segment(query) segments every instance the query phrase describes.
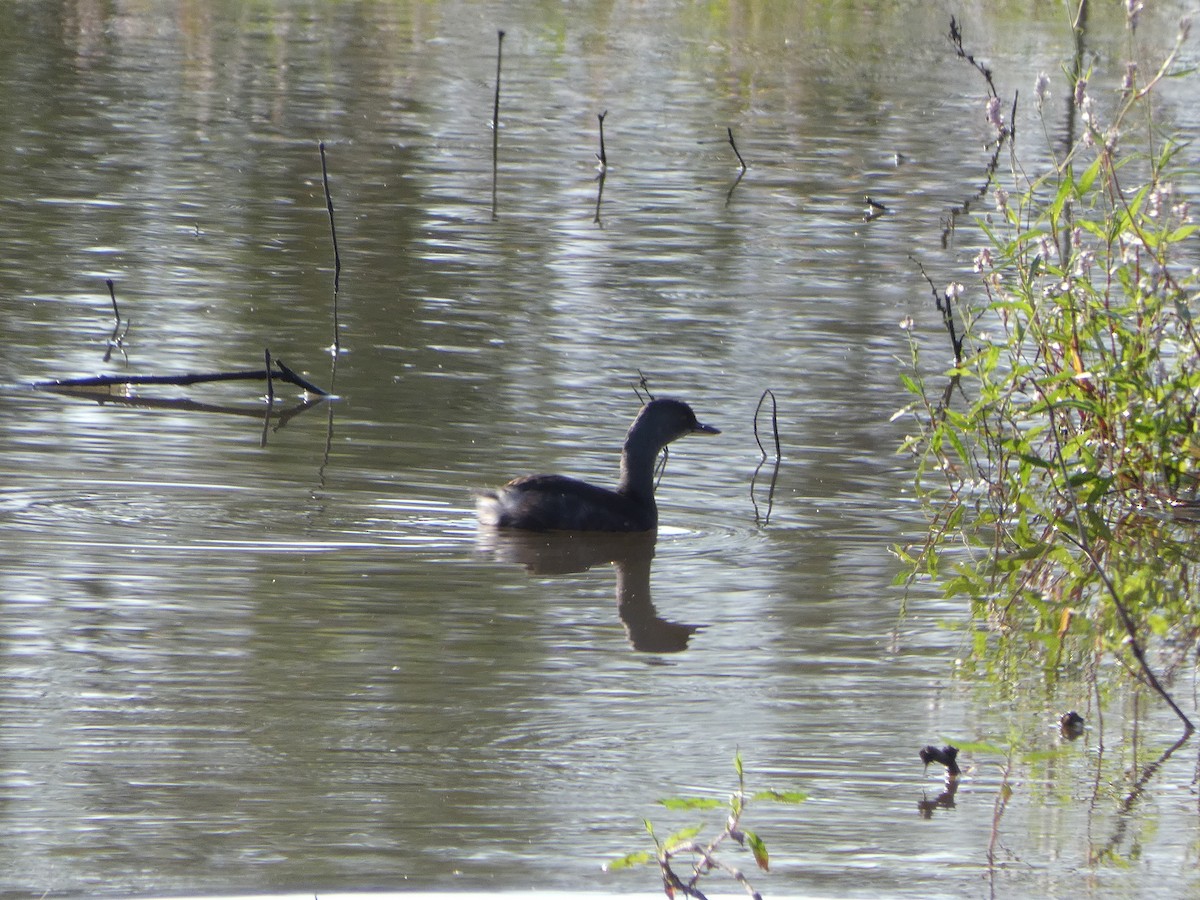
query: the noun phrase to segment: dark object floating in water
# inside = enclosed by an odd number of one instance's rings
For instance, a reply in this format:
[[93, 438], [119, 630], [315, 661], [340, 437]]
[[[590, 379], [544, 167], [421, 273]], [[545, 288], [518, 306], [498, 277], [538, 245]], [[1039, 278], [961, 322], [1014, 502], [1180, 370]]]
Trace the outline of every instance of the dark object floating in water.
[[926, 768], [930, 764], [935, 762], [945, 766], [949, 778], [958, 778], [961, 772], [956, 760], [959, 750], [951, 744], [941, 748], [932, 745], [928, 745], [920, 750], [919, 755]]
[[1075, 740], [1083, 734], [1085, 727], [1085, 719], [1075, 711], [1072, 710], [1062, 715], [1059, 721], [1060, 731], [1063, 736], [1069, 740]]
[[328, 396], [327, 392], [313, 384], [286, 366], [280, 360], [274, 359], [277, 370], [268, 369], [211, 373], [197, 373], [165, 376], [143, 375], [105, 375], [37, 382], [32, 387], [48, 390], [60, 390], [72, 388], [106, 388], [122, 386], [168, 385], [175, 386], [188, 386], [197, 384], [238, 380], [262, 381], [270, 379], [293, 384], [310, 393], [320, 396]]
[[560, 475], [535, 475], [516, 478], [496, 490], [480, 492], [477, 496], [477, 509], [480, 523], [489, 526], [540, 531], [583, 531], [638, 532], [656, 529], [658, 517], [654, 496], [654, 468], [658, 455], [667, 444], [688, 434], [720, 434], [719, 429], [700, 423], [689, 405], [676, 399], [658, 398], [645, 405], [636, 417], [627, 434], [621, 456], [620, 480], [616, 489], [612, 490]]
[[864, 221], [869, 221], [891, 212], [890, 208], [884, 204], [867, 195], [865, 199], [867, 206], [863, 216]]

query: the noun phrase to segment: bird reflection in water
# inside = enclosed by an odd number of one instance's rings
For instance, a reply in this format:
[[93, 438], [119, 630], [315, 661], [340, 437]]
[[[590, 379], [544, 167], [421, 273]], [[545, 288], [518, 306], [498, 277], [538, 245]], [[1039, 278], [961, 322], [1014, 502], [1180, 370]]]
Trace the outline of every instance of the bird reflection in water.
[[938, 764], [945, 767], [945, 788], [937, 797], [931, 800], [923, 791], [922, 798], [917, 805], [922, 818], [931, 818], [937, 809], [953, 809], [955, 805], [955, 798], [961, 774], [961, 770], [957, 762], [958, 748], [950, 744], [940, 748], [933, 745], [929, 745], [919, 750], [919, 757], [926, 768], [931, 764]]
[[917, 804], [919, 812], [922, 818], [931, 819], [937, 809], [955, 809], [955, 796], [960, 782], [956, 779], [947, 781], [945, 789], [931, 800], [926, 793], [922, 792], [922, 797]]
[[656, 542], [656, 533], [550, 532], [505, 531], [486, 529], [480, 531], [477, 545], [480, 551], [499, 561], [522, 565], [530, 574], [550, 576], [582, 572], [609, 563], [615, 567], [617, 610], [631, 646], [638, 651], [652, 653], [674, 653], [687, 649], [690, 637], [704, 627], [671, 622], [658, 616], [651, 597], [650, 577]]

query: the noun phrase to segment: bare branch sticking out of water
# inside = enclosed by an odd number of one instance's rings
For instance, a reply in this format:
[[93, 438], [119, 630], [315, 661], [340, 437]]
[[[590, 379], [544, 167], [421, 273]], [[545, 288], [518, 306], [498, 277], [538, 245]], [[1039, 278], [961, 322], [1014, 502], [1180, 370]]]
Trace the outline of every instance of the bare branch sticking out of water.
[[498, 30], [495, 85], [492, 124], [492, 219], [497, 219], [498, 148], [498, 138], [500, 125], [499, 116], [501, 85], [502, 53], [502, 43], [505, 36], [505, 30]]
[[269, 348], [265, 348], [264, 351], [267, 387], [268, 407], [274, 404], [274, 397], [273, 374], [271, 369], [272, 361]]
[[123, 322], [116, 299], [113, 279], [105, 279], [113, 309], [115, 320], [113, 331], [107, 342], [106, 351], [103, 358], [104, 363], [109, 363], [114, 349], [120, 350], [128, 365], [128, 356], [124, 347], [124, 342], [131, 326], [131, 320], [124, 320], [125, 327], [123, 332], [121, 328]]
[[266, 411], [264, 417], [263, 428], [260, 440], [260, 446], [266, 448], [268, 434], [274, 403], [274, 392], [272, 372], [272, 362], [269, 348], [264, 348], [265, 369], [267, 378], [267, 402]]
[[340, 349], [338, 296], [339, 297], [341, 263], [335, 224], [334, 208], [329, 183], [325, 144], [322, 140], [319, 144], [324, 194], [329, 221], [334, 255], [333, 330], [332, 350], [335, 358]]
[[598, 187], [594, 212], [593, 223], [602, 228], [603, 224], [601, 214], [602, 200], [604, 187], [606, 176], [606, 171], [601, 170], [596, 177]]
[[743, 174], [748, 167], [739, 151], [734, 139], [733, 131], [731, 127], [727, 127], [728, 141], [733, 150], [738, 161]]
[[599, 152], [597, 153], [598, 165], [597, 167], [602, 177], [608, 168], [604, 134], [604, 121], [608, 111], [606, 110], [598, 115], [599, 139]]
[[596, 155], [598, 160], [597, 168], [598, 172], [596, 179], [598, 186], [593, 223], [603, 228], [601, 217], [601, 205], [607, 169], [607, 159], [604, 135], [604, 121], [608, 111], [598, 114], [599, 134], [599, 151]]
[[[763, 526], [768, 525], [773, 508], [773, 499], [782, 458], [777, 419], [777, 407], [775, 395], [770, 389], [765, 389], [762, 394], [755, 411], [753, 424], [755, 440], [760, 450], [761, 458], [752, 476], [750, 486], [750, 494], [755, 513], [756, 524]], [[768, 457], [759, 434], [758, 420], [763, 404], [769, 395], [772, 403], [771, 419], [775, 450], [775, 460], [768, 492], [765, 514], [761, 514], [756, 497], [756, 484], [762, 468]]]
[[740, 168], [735, 179], [727, 192], [725, 203], [726, 207], [731, 203], [732, 197], [735, 190], [745, 175], [747, 170], [747, 166], [736, 145], [731, 127], [727, 127], [728, 142], [732, 148], [738, 160]]
[[122, 320], [115, 295], [115, 289], [113, 280], [111, 278], [106, 280], [106, 285], [108, 289], [117, 325], [119, 325]]
[[759, 436], [758, 421], [759, 414], [766, 399], [769, 395], [772, 404], [771, 411], [771, 421], [775, 450], [775, 455], [777, 460], [781, 459], [781, 447], [778, 429], [777, 416], [777, 405], [774, 393], [769, 389], [765, 389], [760, 397], [754, 416], [754, 435], [764, 461], [768, 457], [767, 453]]

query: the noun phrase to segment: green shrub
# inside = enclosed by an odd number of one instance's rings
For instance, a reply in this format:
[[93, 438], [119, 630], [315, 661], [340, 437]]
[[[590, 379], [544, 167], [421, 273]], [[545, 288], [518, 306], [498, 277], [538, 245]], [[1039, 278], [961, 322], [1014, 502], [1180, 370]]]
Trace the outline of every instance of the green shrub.
[[[978, 218], [987, 243], [975, 258], [972, 290], [956, 284], [937, 297], [955, 345], [956, 361], [941, 391], [924, 374], [918, 341], [911, 337], [912, 373], [904, 377], [916, 430], [903, 445], [917, 459], [916, 487], [929, 512], [931, 528], [924, 546], [897, 549], [907, 568], [901, 579], [929, 576], [941, 579], [947, 594], [967, 595], [992, 629], [1021, 633], [1063, 663], [1133, 642], [1150, 631], [1161, 639], [1193, 637], [1200, 626], [1194, 570], [1198, 554], [1200, 434], [1200, 338], [1193, 317], [1197, 299], [1197, 244], [1185, 193], [1196, 173], [1184, 165], [1180, 144], [1160, 135], [1154, 108], [1155, 91], [1175, 70], [1186, 22], [1175, 47], [1144, 84], [1132, 64], [1111, 119], [1104, 122], [1089, 92], [1086, 73], [1069, 74], [1067, 84], [1081, 132], [1070, 151], [1037, 176], [1025, 172], [1014, 150], [1007, 188], [993, 182], [993, 212]], [[1000, 144], [1013, 138], [1012, 125], [1000, 119], [998, 97], [987, 105]], [[1035, 90], [1041, 112], [1050, 79], [1042, 75]], [[948, 573], [941, 562], [950, 552], [955, 562]]]

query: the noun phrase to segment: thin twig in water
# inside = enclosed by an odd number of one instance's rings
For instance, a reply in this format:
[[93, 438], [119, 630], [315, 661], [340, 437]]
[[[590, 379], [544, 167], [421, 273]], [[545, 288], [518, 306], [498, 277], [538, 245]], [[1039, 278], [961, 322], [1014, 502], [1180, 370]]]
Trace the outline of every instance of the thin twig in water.
[[502, 45], [505, 34], [505, 30], [498, 30], [495, 86], [492, 125], [493, 132], [492, 151], [492, 172], [493, 176], [492, 187], [492, 215], [494, 220], [497, 216], [497, 190], [498, 168], [498, 138], [500, 125], [499, 116], [501, 85]]
[[597, 191], [593, 222], [597, 225], [602, 228], [603, 226], [601, 215], [601, 210], [603, 193], [606, 176], [606, 171], [602, 168], [596, 177], [598, 187]]
[[332, 346], [335, 358], [340, 349], [338, 302], [341, 263], [335, 225], [334, 210], [329, 183], [327, 168], [325, 144], [322, 140], [319, 145], [324, 193], [329, 221], [334, 254], [333, 336], [333, 342]]
[[268, 347], [264, 349], [266, 379], [267, 381], [267, 390], [268, 406], [273, 405], [274, 400], [273, 376], [271, 362], [272, 364], [271, 355]]
[[740, 167], [743, 172], [747, 169], [747, 165], [739, 151], [735, 142], [733, 132], [731, 127], [727, 127], [728, 141], [734, 152], [738, 160]]
[[781, 447], [778, 429], [777, 416], [777, 407], [775, 395], [770, 389], [765, 389], [760, 397], [754, 416], [754, 435], [764, 461], [768, 455], [759, 436], [758, 423], [759, 413], [765, 400], [769, 396], [772, 403], [771, 420], [776, 459], [781, 459]]
[[607, 109], [602, 113], [598, 114], [599, 136], [599, 151], [597, 154], [598, 163], [598, 168], [601, 174], [605, 173], [607, 169], [607, 160], [604, 135], [604, 120], [607, 114]]
[[[761, 458], [752, 476], [750, 486], [750, 494], [755, 513], [755, 523], [764, 526], [768, 524], [773, 508], [773, 497], [777, 482], [782, 455], [777, 420], [777, 408], [775, 394], [769, 389], [765, 389], [755, 410], [753, 426], [755, 439], [761, 454]], [[761, 516], [755, 494], [758, 476], [768, 456], [759, 435], [758, 416], [764, 402], [769, 394], [772, 404], [771, 418], [775, 449], [775, 462], [768, 492], [766, 514]]]
[[265, 367], [267, 384], [267, 402], [260, 442], [260, 447], [266, 448], [274, 400], [274, 395], [270, 348], [264, 348]]
[[334, 207], [331, 195], [327, 167], [325, 142], [320, 141], [319, 148], [321, 158], [324, 195], [329, 219], [334, 253], [335, 272], [334, 285], [335, 293], [340, 289], [340, 274], [341, 266], [334, 215]]
[[128, 334], [131, 324], [131, 320], [125, 320], [125, 330], [121, 331], [122, 319], [115, 295], [114, 283], [112, 279], [105, 279], [114, 313], [115, 319], [113, 331], [108, 341], [103, 359], [105, 363], [109, 363], [113, 349], [119, 349], [128, 364], [128, 356], [124, 347], [124, 341]]
[[121, 321], [121, 317], [115, 295], [115, 289], [113, 280], [110, 278], [105, 280], [110, 296], [116, 322], [119, 325]]

